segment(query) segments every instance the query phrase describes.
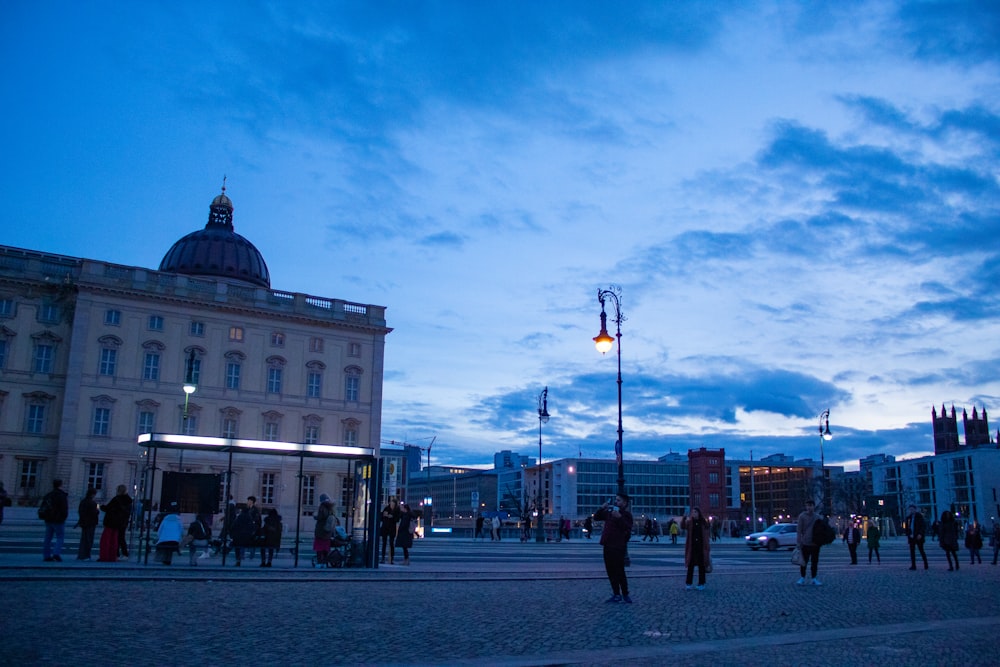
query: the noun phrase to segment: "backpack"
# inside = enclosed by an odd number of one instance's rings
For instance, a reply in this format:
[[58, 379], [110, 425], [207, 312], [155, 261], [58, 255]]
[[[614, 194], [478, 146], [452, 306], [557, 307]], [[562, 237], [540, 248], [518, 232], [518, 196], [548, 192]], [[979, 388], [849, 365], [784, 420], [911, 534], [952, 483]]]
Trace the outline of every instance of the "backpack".
[[38, 518], [44, 521], [48, 521], [54, 510], [51, 499], [51, 497], [48, 493], [42, 500], [37, 512]]
[[209, 540], [210, 534], [205, 525], [201, 520], [195, 520], [191, 525], [189, 529], [189, 533], [194, 540]]
[[815, 545], [820, 546], [831, 544], [836, 538], [836, 530], [829, 524], [825, 518], [817, 518], [813, 525], [812, 536], [812, 540]]

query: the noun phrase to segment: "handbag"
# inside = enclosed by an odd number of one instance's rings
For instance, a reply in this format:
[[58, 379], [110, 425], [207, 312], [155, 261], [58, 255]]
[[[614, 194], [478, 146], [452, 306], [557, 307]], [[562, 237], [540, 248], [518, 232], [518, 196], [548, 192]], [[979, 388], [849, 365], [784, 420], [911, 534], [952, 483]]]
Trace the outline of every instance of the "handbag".
[[798, 546], [796, 546], [792, 553], [791, 559], [791, 563], [792, 563], [801, 567], [805, 565], [805, 561], [802, 554], [801, 548]]

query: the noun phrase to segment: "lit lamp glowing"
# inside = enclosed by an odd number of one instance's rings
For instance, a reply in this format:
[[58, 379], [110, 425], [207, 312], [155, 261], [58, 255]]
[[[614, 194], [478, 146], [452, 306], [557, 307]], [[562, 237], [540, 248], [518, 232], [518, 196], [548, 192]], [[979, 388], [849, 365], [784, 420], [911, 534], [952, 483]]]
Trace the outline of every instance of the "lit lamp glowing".
[[[821, 475], [823, 499], [829, 501], [829, 495], [828, 482], [825, 465], [824, 442], [831, 440], [833, 437], [829, 427], [829, 418], [830, 412], [828, 408], [819, 415], [820, 450], [821, 456]], [[829, 507], [824, 507], [824, 510], [832, 514], [832, 501]]]

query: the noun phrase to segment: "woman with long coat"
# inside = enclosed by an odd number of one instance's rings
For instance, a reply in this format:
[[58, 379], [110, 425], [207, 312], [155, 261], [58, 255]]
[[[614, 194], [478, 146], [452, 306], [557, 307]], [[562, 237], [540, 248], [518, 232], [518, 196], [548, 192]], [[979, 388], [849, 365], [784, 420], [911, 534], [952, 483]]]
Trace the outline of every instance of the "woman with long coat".
[[946, 510], [942, 514], [940, 521], [939, 536], [939, 545], [945, 551], [949, 566], [948, 571], [959, 570], [958, 540], [959, 527], [952, 513]]
[[116, 491], [116, 496], [101, 508], [105, 513], [103, 521], [103, 530], [99, 545], [99, 562], [116, 562], [120, 554], [127, 558], [128, 556], [127, 544], [125, 536], [131, 517], [132, 509], [132, 500], [127, 494], [127, 486], [119, 485]]
[[283, 526], [280, 515], [274, 507], [268, 509], [261, 528], [261, 567], [272, 567], [273, 557], [275, 553], [280, 547]]
[[413, 544], [413, 531], [411, 527], [416, 519], [415, 515], [411, 510], [409, 505], [404, 503], [400, 512], [395, 545], [402, 548], [404, 558], [403, 565], [409, 565], [409, 549]]
[[686, 587], [688, 591], [692, 588], [694, 566], [698, 566], [698, 581], [697, 590], [704, 590], [706, 579], [706, 570], [710, 563], [710, 546], [711, 536], [709, 523], [703, 517], [699, 508], [693, 507], [690, 516], [683, 518], [681, 527], [687, 532], [687, 540], [685, 545]]

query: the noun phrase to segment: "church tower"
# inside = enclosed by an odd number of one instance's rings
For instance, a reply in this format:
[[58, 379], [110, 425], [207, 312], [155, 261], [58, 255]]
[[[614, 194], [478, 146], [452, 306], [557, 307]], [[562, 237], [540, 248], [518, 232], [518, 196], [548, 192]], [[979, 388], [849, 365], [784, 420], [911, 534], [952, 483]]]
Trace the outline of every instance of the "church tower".
[[971, 419], [963, 408], [963, 418], [965, 437], [965, 446], [968, 447], [976, 448], [990, 444], [990, 435], [987, 416], [985, 405], [980, 418], [974, 405]]
[[952, 407], [950, 418], [947, 414], [946, 408], [943, 403], [940, 417], [938, 416], [934, 407], [932, 405], [932, 419], [934, 439], [934, 448], [935, 454], [941, 454], [958, 451], [959, 447], [959, 443], [957, 427], [957, 418], [954, 406]]

